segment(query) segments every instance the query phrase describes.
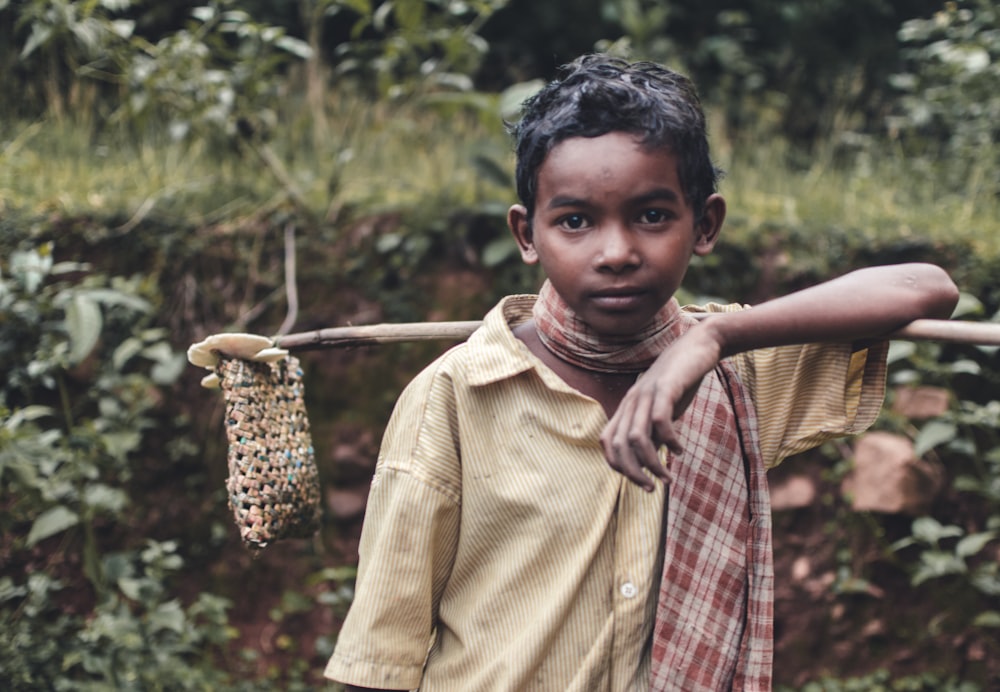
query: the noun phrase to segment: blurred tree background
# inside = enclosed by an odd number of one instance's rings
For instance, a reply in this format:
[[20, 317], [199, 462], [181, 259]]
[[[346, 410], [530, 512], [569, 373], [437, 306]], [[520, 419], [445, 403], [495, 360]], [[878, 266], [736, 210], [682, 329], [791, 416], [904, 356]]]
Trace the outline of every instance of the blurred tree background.
[[[997, 322], [1000, 309], [1000, 202], [1000, 15], [991, 0], [739, 0], [297, 0], [180, 0], [0, 0], [0, 364], [0, 680], [6, 689], [317, 689], [351, 592], [361, 509], [381, 430], [401, 386], [447, 344], [303, 353], [308, 405], [324, 494], [324, 524], [315, 539], [282, 542], [252, 556], [242, 547], [226, 506], [221, 397], [201, 389], [183, 354], [188, 344], [221, 331], [275, 332], [384, 321], [478, 318], [504, 293], [534, 290], [539, 276], [521, 265], [503, 220], [513, 196], [511, 153], [505, 130], [523, 100], [563, 63], [593, 49], [656, 60], [692, 75], [702, 92], [731, 210], [721, 248], [691, 266], [683, 298], [758, 301], [866, 264], [920, 259], [945, 265], [965, 292], [958, 317]], [[997, 349], [935, 344], [893, 345], [889, 405], [900, 391], [926, 385], [947, 393], [947, 406], [928, 420], [908, 418], [889, 406], [876, 427], [904, 436], [943, 479], [934, 500], [917, 515], [854, 511], [839, 482], [851, 471], [851, 446], [827, 446], [781, 467], [812, 469], [821, 490], [813, 506], [778, 515], [778, 688], [812, 690], [989, 690], [1000, 686], [1000, 411]], [[812, 561], [813, 587], [800, 589], [791, 567], [803, 554]]]

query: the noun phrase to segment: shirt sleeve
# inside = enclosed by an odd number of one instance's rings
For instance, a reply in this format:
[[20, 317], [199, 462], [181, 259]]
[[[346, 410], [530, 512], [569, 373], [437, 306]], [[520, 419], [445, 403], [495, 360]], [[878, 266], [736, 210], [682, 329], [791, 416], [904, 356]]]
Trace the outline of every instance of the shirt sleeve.
[[460, 511], [460, 471], [454, 429], [454, 399], [447, 379], [430, 370], [421, 374], [402, 394], [388, 424], [371, 486], [359, 550], [359, 567], [354, 600], [324, 673], [326, 677], [357, 686], [412, 690], [420, 685], [425, 660], [432, 638], [440, 597], [449, 576], [457, 544]]
[[[850, 343], [822, 343], [776, 347], [738, 354], [730, 359], [748, 390], [756, 408], [762, 457], [767, 468], [774, 467], [787, 457], [815, 447], [828, 440], [860, 433], [870, 427], [877, 417], [884, 402], [888, 341], [879, 341], [860, 348]], [[703, 308], [709, 312], [727, 312], [747, 308], [744, 305], [713, 305]]]

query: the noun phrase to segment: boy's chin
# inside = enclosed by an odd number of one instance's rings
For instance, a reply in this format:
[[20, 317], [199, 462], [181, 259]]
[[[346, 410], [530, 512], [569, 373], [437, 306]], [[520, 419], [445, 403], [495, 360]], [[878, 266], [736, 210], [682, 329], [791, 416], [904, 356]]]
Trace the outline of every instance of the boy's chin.
[[622, 320], [596, 319], [584, 320], [591, 332], [600, 337], [618, 341], [634, 338], [651, 324], [652, 317], [645, 319], [641, 318]]

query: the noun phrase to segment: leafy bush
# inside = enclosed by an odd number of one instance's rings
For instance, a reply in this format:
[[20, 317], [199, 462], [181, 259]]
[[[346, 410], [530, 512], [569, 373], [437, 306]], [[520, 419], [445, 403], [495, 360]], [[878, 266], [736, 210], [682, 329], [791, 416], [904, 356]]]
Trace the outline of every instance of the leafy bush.
[[0, 676], [13, 690], [162, 689], [205, 689], [228, 679], [213, 663], [233, 633], [227, 624], [227, 601], [205, 592], [186, 606], [168, 592], [167, 582], [183, 565], [176, 542], [149, 539], [112, 550], [106, 547], [129, 537], [126, 527], [137, 518], [127, 491], [134, 461], [149, 450], [148, 434], [155, 427], [161, 388], [174, 382], [186, 361], [170, 347], [163, 330], [150, 326], [154, 289], [140, 277], [106, 277], [79, 263], [54, 263], [51, 243], [12, 251], [0, 276], [0, 355], [8, 375], [0, 390], [0, 525], [4, 538], [0, 551], [6, 574], [0, 580]]
[[889, 120], [890, 134], [899, 138], [909, 151], [924, 155], [923, 169], [926, 174], [940, 175], [942, 169], [946, 174], [945, 181], [951, 189], [962, 189], [968, 185], [983, 185], [991, 192], [1000, 191], [1000, 177], [996, 173], [1000, 157], [995, 144], [1000, 127], [1000, 12], [992, 0], [972, 0], [965, 2], [949, 2], [930, 19], [909, 19], [898, 32], [904, 50], [905, 69], [892, 76], [892, 84], [900, 92], [897, 111]]

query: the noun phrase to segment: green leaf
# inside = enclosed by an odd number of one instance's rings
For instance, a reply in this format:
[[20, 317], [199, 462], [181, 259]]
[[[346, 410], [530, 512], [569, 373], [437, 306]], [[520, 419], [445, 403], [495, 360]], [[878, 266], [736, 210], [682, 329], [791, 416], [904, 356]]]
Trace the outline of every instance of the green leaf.
[[921, 556], [921, 566], [917, 571], [912, 579], [912, 585], [917, 586], [926, 581], [931, 579], [954, 574], [961, 574], [967, 572], [967, 567], [964, 561], [956, 558], [953, 554], [941, 551], [925, 551]]
[[27, 589], [22, 585], [16, 586], [13, 581], [9, 576], [5, 576], [0, 579], [0, 603], [22, 597], [27, 594]]
[[1000, 628], [1000, 612], [994, 611], [987, 611], [979, 614], [972, 622], [973, 626], [982, 627]]
[[928, 545], [936, 546], [941, 539], [960, 536], [964, 533], [960, 527], [952, 525], [945, 526], [932, 517], [922, 517], [914, 520], [911, 529], [914, 538]]
[[510, 258], [516, 255], [518, 250], [517, 246], [512, 239], [505, 236], [494, 240], [487, 244], [483, 250], [481, 260], [484, 266], [488, 268], [497, 267]]
[[91, 509], [102, 510], [115, 515], [121, 513], [128, 503], [128, 495], [121, 489], [98, 483], [88, 485], [85, 489], [83, 495], [83, 502]]
[[983, 304], [977, 297], [969, 293], [961, 292], [957, 303], [952, 314], [952, 319], [975, 314], [981, 314], [983, 310]]
[[40, 405], [31, 405], [16, 410], [8, 419], [3, 422], [3, 427], [9, 430], [13, 430], [19, 427], [23, 422], [37, 419], [46, 416], [55, 415], [55, 411], [52, 407]]
[[99, 3], [101, 7], [112, 12], [122, 12], [129, 9], [136, 0], [100, 0]]
[[155, 383], [165, 385], [172, 384], [188, 365], [185, 354], [175, 352], [167, 341], [160, 341], [144, 349], [141, 354], [156, 363], [149, 374]]
[[911, 536], [899, 540], [891, 544], [889, 548], [892, 552], [897, 552], [913, 545], [917, 545], [917, 541]]
[[994, 597], [1000, 596], [1000, 577], [997, 573], [1000, 566], [996, 563], [986, 563], [978, 566], [974, 571], [971, 577], [970, 581], [975, 588], [987, 596]]
[[965, 558], [978, 554], [986, 545], [996, 537], [995, 532], [982, 532], [984, 533], [971, 534], [964, 537], [958, 542], [955, 548], [955, 553], [958, 557]]
[[109, 22], [107, 26], [110, 30], [121, 39], [128, 39], [133, 36], [135, 28], [135, 21], [131, 20], [119, 19]]
[[35, 521], [30, 530], [26, 541], [28, 547], [32, 547], [42, 540], [59, 533], [79, 523], [79, 516], [67, 507], [61, 505], [52, 508], [41, 514]]
[[52, 36], [53, 32], [51, 27], [43, 26], [39, 24], [33, 24], [31, 33], [22, 50], [19, 57], [23, 60], [29, 56], [38, 48], [47, 43]]
[[309, 59], [312, 55], [312, 49], [309, 44], [299, 39], [286, 35], [278, 38], [275, 42], [275, 46], [291, 54], [304, 60]]
[[156, 384], [165, 385], [169, 385], [176, 381], [181, 374], [187, 367], [188, 363], [184, 354], [176, 354], [169, 359], [157, 362], [150, 371], [150, 377]]
[[107, 306], [122, 306], [141, 313], [148, 313], [152, 308], [151, 304], [146, 300], [136, 295], [122, 291], [108, 288], [87, 289], [84, 293], [90, 299]]
[[121, 343], [115, 350], [112, 357], [112, 363], [115, 370], [121, 372], [126, 364], [145, 347], [143, 341], [135, 337], [130, 337]]
[[137, 431], [129, 430], [125, 431], [111, 432], [101, 435], [101, 439], [109, 455], [123, 464], [126, 460], [128, 454], [136, 450], [139, 446], [141, 442], [141, 434]]
[[981, 373], [981, 366], [976, 362], [970, 359], [961, 359], [952, 363], [949, 367], [952, 373], [961, 373], [977, 375]]
[[71, 363], [79, 363], [90, 354], [99, 339], [102, 327], [102, 319], [99, 304], [82, 293], [75, 293], [66, 308], [65, 313], [65, 326], [70, 338], [71, 346], [69, 357]]
[[23, 285], [27, 293], [34, 293], [40, 285], [45, 277], [51, 270], [53, 263], [51, 243], [47, 243], [36, 250], [13, 252], [10, 258], [10, 273]]
[[891, 364], [910, 357], [916, 352], [916, 346], [913, 342], [903, 341], [891, 341], [887, 357], [887, 362]]
[[186, 621], [185, 614], [177, 600], [173, 600], [160, 604], [149, 616], [149, 623], [154, 631], [163, 630], [167, 630], [179, 633], [183, 633]]
[[929, 421], [919, 432], [914, 442], [914, 453], [918, 458], [938, 446], [954, 439], [957, 433], [957, 426], [951, 421], [937, 420]]
[[211, 6], [200, 6], [192, 9], [190, 15], [201, 22], [208, 22], [215, 16], [216, 12], [215, 8]]
[[122, 593], [131, 600], [138, 601], [142, 599], [143, 588], [146, 584], [148, 580], [141, 578], [123, 577], [118, 580], [117, 584]]
[[394, 251], [402, 244], [403, 240], [401, 235], [394, 233], [388, 233], [379, 237], [376, 242], [376, 250], [380, 253], [388, 253]]

